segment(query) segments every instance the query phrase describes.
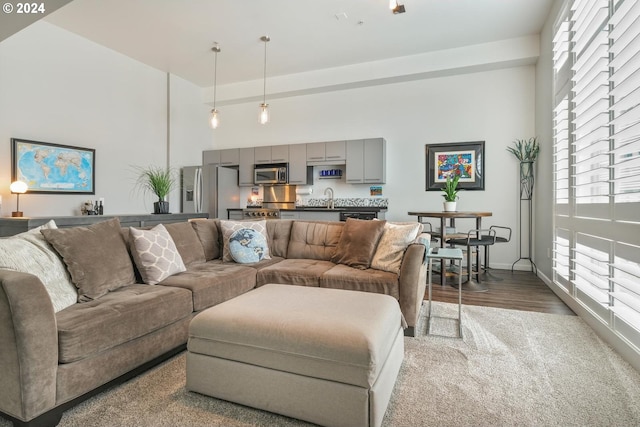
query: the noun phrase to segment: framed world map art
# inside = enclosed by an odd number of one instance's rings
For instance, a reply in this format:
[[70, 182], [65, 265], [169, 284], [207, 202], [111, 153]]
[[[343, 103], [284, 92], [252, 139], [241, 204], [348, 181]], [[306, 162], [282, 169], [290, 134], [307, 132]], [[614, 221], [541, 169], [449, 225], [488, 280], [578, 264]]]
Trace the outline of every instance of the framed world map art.
[[11, 142], [12, 160], [12, 181], [20, 180], [28, 184], [28, 193], [36, 193], [49, 194], [53, 193], [64, 194], [95, 194], [95, 150], [91, 149], [50, 143], [12, 138]]

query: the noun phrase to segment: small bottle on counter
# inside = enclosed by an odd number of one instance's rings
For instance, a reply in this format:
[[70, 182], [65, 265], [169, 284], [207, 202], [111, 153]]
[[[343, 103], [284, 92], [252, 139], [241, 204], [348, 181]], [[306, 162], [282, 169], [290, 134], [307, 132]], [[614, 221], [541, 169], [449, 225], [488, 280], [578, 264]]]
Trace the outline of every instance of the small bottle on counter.
[[98, 210], [98, 215], [103, 215], [104, 213], [104, 209], [102, 200], [99, 201]]

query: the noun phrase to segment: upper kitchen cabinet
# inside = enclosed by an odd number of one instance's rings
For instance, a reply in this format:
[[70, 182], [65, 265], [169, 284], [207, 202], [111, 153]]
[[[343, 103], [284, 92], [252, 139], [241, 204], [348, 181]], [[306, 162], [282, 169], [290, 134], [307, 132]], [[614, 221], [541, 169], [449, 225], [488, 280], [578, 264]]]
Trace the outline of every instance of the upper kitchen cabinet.
[[202, 163], [203, 165], [210, 164], [220, 164], [220, 150], [207, 150], [203, 151], [203, 159]]
[[226, 149], [220, 150], [220, 165], [225, 166], [238, 166], [239, 164], [240, 157], [239, 153], [239, 149]]
[[328, 142], [310, 143], [306, 144], [307, 148], [307, 161], [313, 164], [319, 165], [324, 164], [328, 165], [333, 164], [344, 164], [346, 157], [346, 141], [332, 141]]
[[382, 138], [373, 138], [375, 139], [355, 140], [347, 141], [346, 150], [346, 182], [352, 184], [364, 183], [365, 184], [382, 184], [386, 182], [386, 141]]
[[280, 163], [289, 163], [289, 145], [278, 145], [276, 146], [269, 146], [255, 147], [255, 164]]
[[289, 162], [289, 184], [296, 185], [313, 185], [313, 167], [307, 165], [307, 146], [310, 144], [296, 144], [288, 146]]
[[254, 185], [254, 148], [252, 147], [250, 148], [243, 148], [239, 149], [239, 186], [249, 187]]

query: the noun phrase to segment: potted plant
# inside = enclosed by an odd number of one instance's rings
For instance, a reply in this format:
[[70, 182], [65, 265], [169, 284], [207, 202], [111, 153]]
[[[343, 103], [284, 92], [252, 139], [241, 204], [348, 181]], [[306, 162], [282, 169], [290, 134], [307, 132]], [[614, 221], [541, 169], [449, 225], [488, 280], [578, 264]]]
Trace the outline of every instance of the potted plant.
[[154, 203], [154, 214], [165, 214], [169, 213], [169, 203], [166, 199], [169, 193], [175, 188], [177, 181], [173, 169], [166, 167], [151, 166], [147, 167], [142, 167], [138, 168], [138, 177], [135, 185], [145, 193], [152, 193], [158, 197], [158, 201]]
[[445, 200], [444, 205], [444, 212], [456, 212], [457, 202], [458, 197], [457, 195], [458, 191], [457, 187], [460, 177], [459, 175], [455, 175], [452, 179], [450, 174], [448, 175], [444, 186], [441, 190], [444, 192], [443, 196]]

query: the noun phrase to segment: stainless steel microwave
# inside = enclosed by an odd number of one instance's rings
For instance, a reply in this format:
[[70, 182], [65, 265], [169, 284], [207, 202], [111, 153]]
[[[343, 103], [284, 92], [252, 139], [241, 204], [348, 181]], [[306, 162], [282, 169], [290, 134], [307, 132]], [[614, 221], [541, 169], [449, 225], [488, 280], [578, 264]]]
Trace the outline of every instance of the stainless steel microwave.
[[255, 166], [254, 173], [254, 184], [288, 184], [288, 164], [261, 164]]

